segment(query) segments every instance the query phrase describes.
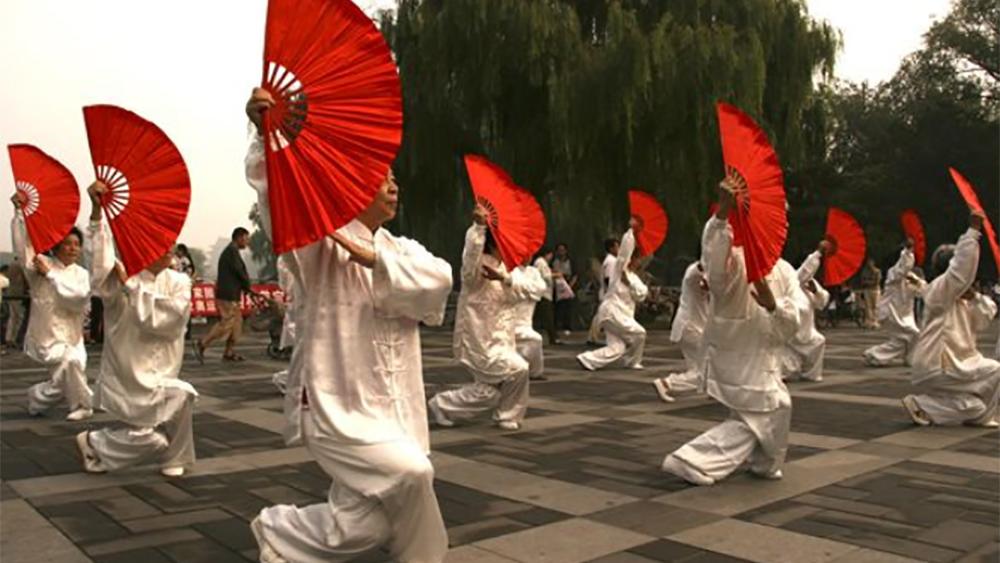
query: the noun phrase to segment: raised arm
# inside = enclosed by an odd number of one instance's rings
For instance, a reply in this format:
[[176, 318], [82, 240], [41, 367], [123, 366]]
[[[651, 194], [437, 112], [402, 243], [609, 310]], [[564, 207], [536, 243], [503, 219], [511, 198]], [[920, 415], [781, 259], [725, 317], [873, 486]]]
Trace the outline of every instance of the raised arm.
[[947, 270], [929, 284], [924, 293], [924, 297], [928, 307], [947, 307], [954, 303], [972, 284], [977, 273], [980, 249], [979, 244], [982, 221], [973, 214], [970, 227], [958, 240], [954, 254], [949, 263]]
[[909, 248], [903, 248], [897, 261], [889, 270], [886, 277], [886, 286], [898, 282], [904, 282], [908, 273], [913, 269], [915, 262], [914, 252]]
[[799, 283], [804, 283], [813, 280], [820, 267], [822, 260], [822, 253], [819, 249], [810, 254], [800, 266], [797, 271], [797, 275]]
[[474, 223], [466, 232], [462, 257], [461, 274], [462, 284], [476, 285], [482, 278], [481, 272], [482, 254], [483, 256], [487, 228], [485, 224]]
[[15, 194], [11, 199], [14, 205], [15, 210], [11, 225], [12, 233], [12, 241], [15, 254], [20, 260], [26, 272], [34, 272], [33, 262], [36, 254], [27, 233], [23, 211], [23, 199], [19, 194]]

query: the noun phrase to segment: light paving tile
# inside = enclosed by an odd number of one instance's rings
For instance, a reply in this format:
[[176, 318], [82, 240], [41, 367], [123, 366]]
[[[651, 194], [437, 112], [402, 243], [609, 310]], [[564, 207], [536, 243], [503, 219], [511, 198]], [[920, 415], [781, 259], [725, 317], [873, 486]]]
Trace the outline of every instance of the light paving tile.
[[86, 563], [90, 561], [75, 545], [24, 500], [17, 499], [0, 502], [0, 529], [4, 530], [0, 538], [0, 551], [5, 561], [15, 562], [22, 561], [62, 563]]
[[445, 481], [486, 492], [509, 499], [575, 515], [587, 514], [635, 501], [633, 497], [604, 491], [584, 486], [543, 477], [511, 469], [437, 453], [433, 458], [436, 478]]
[[864, 548], [863, 548], [833, 560], [833, 563], [921, 563], [921, 561], [890, 553]]
[[222, 410], [214, 410], [213, 414], [220, 417], [239, 422], [264, 430], [275, 433], [281, 434], [286, 425], [286, 419], [283, 414], [277, 412], [256, 408], [242, 408], [244, 409]]
[[694, 487], [657, 497], [653, 501], [729, 516], [737, 514], [781, 500], [791, 498], [821, 487], [852, 477], [873, 471], [897, 462], [897, 460], [839, 450], [833, 450], [798, 460], [785, 465], [783, 479], [776, 481], [763, 480], [745, 474], [732, 477], [721, 483], [708, 487]]
[[908, 447], [931, 449], [942, 449], [987, 433], [988, 430], [960, 426], [958, 427], [923, 427], [915, 428], [877, 438], [872, 442], [891, 444]]
[[833, 393], [818, 391], [797, 391], [793, 389], [792, 394], [793, 398], [799, 397], [855, 404], [879, 406], [901, 407], [899, 399], [857, 395], [850, 395], [839, 393]]
[[576, 518], [477, 542], [472, 545], [514, 560], [527, 563], [576, 563], [587, 561], [653, 541], [653, 537], [584, 519]]
[[450, 549], [446, 555], [445, 559], [445, 563], [513, 563], [517, 561], [482, 549], [473, 545], [467, 545], [456, 548]]
[[789, 443], [794, 445], [829, 450], [841, 449], [850, 447], [860, 443], [858, 440], [800, 432], [790, 432], [789, 437]]
[[914, 461], [985, 472], [1000, 473], [1000, 458], [984, 456], [959, 452], [943, 451], [933, 451], [915, 458]]
[[533, 432], [597, 422], [605, 419], [602, 417], [569, 413], [558, 414], [524, 419], [522, 431]]
[[859, 550], [856, 546], [788, 531], [783, 529], [730, 519], [720, 521], [683, 531], [668, 537], [668, 539], [700, 548], [754, 561], [769, 563], [820, 563], [827, 562]]

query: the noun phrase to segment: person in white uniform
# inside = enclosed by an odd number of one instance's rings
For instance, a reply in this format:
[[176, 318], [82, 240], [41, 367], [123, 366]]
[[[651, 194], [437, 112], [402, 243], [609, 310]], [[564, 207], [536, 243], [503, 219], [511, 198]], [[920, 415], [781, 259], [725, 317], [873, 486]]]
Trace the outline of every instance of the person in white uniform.
[[532, 321], [536, 305], [542, 298], [548, 287], [539, 270], [527, 262], [510, 273], [516, 279], [511, 285], [521, 288], [515, 308], [515, 338], [517, 351], [529, 364], [529, 380], [544, 380], [544, 361], [543, 336], [533, 329]]
[[103, 301], [105, 336], [95, 400], [96, 404], [118, 420], [122, 425], [77, 434], [76, 440], [86, 471], [96, 473], [116, 470], [148, 462], [159, 463], [163, 475], [179, 478], [195, 461], [192, 422], [193, 407], [197, 394], [190, 384], [178, 378], [184, 355], [184, 337], [190, 312], [191, 280], [188, 275], [171, 269], [172, 249], [132, 278], [127, 278], [122, 264], [116, 261], [113, 237], [109, 224], [101, 215], [99, 196], [108, 190], [104, 184], [97, 182], [88, 189], [93, 208], [88, 229], [93, 249], [91, 278], [94, 292]]
[[816, 282], [815, 277], [821, 265], [824, 256], [828, 255], [832, 247], [830, 241], [824, 240], [819, 244], [817, 249], [808, 256], [797, 270], [798, 285], [795, 292], [795, 299], [799, 317], [799, 329], [784, 350], [783, 357], [783, 378], [788, 379], [798, 379], [817, 382], [822, 380], [826, 338], [818, 329], [815, 320], [815, 312], [824, 310], [829, 302], [830, 296], [826, 289]]
[[52, 256], [36, 254], [28, 238], [22, 210], [26, 202], [19, 192], [12, 197], [15, 209], [12, 225], [12, 240], [15, 254], [23, 265], [30, 290], [31, 309], [24, 341], [24, 351], [30, 359], [49, 367], [49, 380], [30, 386], [27, 392], [27, 411], [34, 416], [41, 415], [64, 400], [70, 408], [66, 420], [77, 421], [92, 417], [93, 394], [88, 384], [85, 372], [87, 357], [83, 335], [84, 318], [90, 295], [90, 281], [88, 271], [77, 264], [80, 255], [83, 238], [82, 234], [75, 226], [52, 250]]
[[[279, 343], [279, 349], [284, 350], [290, 348], [294, 349], [296, 338], [296, 318], [301, 315], [300, 306], [301, 300], [296, 300], [294, 277], [289, 263], [294, 261], [294, 257], [282, 255], [278, 257], [277, 264], [278, 282], [286, 298], [284, 315]], [[274, 373], [271, 380], [283, 395], [287, 391], [288, 384], [289, 370], [287, 368]]]
[[705, 331], [706, 347], [706, 388], [709, 395], [730, 409], [730, 418], [682, 446], [664, 459], [661, 469], [696, 485], [710, 485], [724, 478], [749, 460], [751, 472], [766, 478], [780, 479], [786, 453], [791, 414], [791, 397], [781, 378], [780, 352], [798, 329], [798, 314], [794, 300], [794, 291], [798, 283], [794, 267], [780, 259], [765, 279], [748, 285], [742, 247], [733, 247], [733, 232], [727, 220], [734, 201], [731, 191], [744, 185], [740, 177], [728, 176], [720, 185], [720, 205], [716, 215], [706, 223], [702, 240], [702, 257], [708, 273], [712, 304], [712, 312]]
[[625, 367], [633, 369], [642, 369], [642, 361], [646, 335], [646, 331], [635, 319], [636, 304], [645, 300], [648, 294], [648, 289], [638, 276], [631, 270], [637, 265], [633, 259], [636, 244], [634, 230], [639, 227], [638, 220], [634, 217], [630, 221], [630, 228], [623, 236], [610, 280], [607, 297], [600, 305], [595, 319], [606, 337], [607, 346], [579, 354], [576, 359], [585, 369], [593, 371], [609, 366], [621, 360]]
[[[608, 290], [617, 255], [620, 247], [619, 241], [613, 238], [609, 238], [604, 241], [606, 253], [600, 268], [598, 283], [598, 306], [605, 300], [609, 293]], [[598, 320], [599, 319], [595, 312], [588, 334], [588, 344], [598, 344], [601, 340], [601, 331]]]
[[987, 427], [998, 427], [998, 399], [1000, 392], [1000, 362], [984, 357], [977, 348], [976, 334], [990, 325], [998, 307], [990, 298], [974, 290], [973, 285], [979, 264], [980, 240], [984, 217], [979, 211], [970, 216], [970, 227], [959, 239], [957, 245], [938, 247], [932, 258], [932, 265], [939, 274], [923, 291], [926, 324], [915, 341], [911, 357], [912, 372], [911, 381], [918, 391], [901, 399], [914, 424], [923, 426], [964, 424]]
[[704, 388], [704, 330], [710, 314], [710, 295], [707, 278], [701, 260], [691, 263], [686, 270], [682, 281], [679, 307], [671, 325], [670, 342], [679, 343], [686, 366], [685, 371], [670, 374], [665, 377], [654, 379], [653, 385], [659, 397], [666, 402], [673, 402], [676, 395], [697, 392]]
[[454, 425], [455, 420], [468, 419], [485, 412], [492, 412], [493, 421], [503, 430], [519, 430], [526, 414], [529, 397], [529, 363], [517, 351], [515, 333], [515, 304], [527, 294], [521, 285], [526, 277], [510, 275], [500, 258], [499, 250], [486, 226], [486, 211], [477, 205], [472, 226], [467, 230], [461, 268], [462, 284], [457, 306], [453, 342], [454, 358], [473, 375], [474, 382], [453, 390], [438, 393], [429, 402], [430, 411], [436, 424], [447, 427]]
[[884, 290], [878, 303], [876, 311], [877, 318], [889, 336], [888, 341], [869, 348], [862, 354], [867, 365], [877, 367], [887, 366], [897, 361], [906, 362], [914, 340], [920, 332], [915, 318], [914, 307], [915, 300], [923, 290], [927, 283], [914, 274], [915, 259], [912, 239], [907, 239], [906, 244], [900, 253], [899, 259], [887, 274]]
[[[449, 544], [434, 490], [421, 358], [420, 324], [441, 325], [452, 282], [450, 265], [415, 241], [390, 234], [381, 226], [395, 217], [399, 192], [390, 170], [369, 207], [334, 234], [288, 253], [301, 309], [286, 398], [286, 442], [303, 444], [332, 481], [327, 501], [302, 508], [283, 504], [263, 509], [251, 524], [263, 562], [315, 563], [348, 560], [385, 544], [394, 560], [405, 562], [441, 562]], [[254, 136], [246, 159], [247, 182], [256, 190], [265, 228], [270, 235], [270, 213], [264, 143], [259, 134]], [[260, 131], [261, 113], [274, 104], [269, 94], [258, 87], [247, 104], [247, 114]]]

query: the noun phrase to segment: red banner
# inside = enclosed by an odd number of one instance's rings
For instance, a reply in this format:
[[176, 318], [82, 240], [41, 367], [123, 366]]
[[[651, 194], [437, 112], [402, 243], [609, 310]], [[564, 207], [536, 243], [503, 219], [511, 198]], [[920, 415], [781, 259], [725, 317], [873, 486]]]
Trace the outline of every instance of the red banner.
[[[211, 283], [198, 283], [193, 285], [192, 290], [191, 317], [219, 317], [215, 299], [215, 285]], [[278, 284], [274, 283], [254, 284], [251, 289], [256, 293], [268, 299], [274, 299], [282, 301], [286, 301], [284, 293]], [[249, 295], [245, 293], [241, 297], [241, 309], [244, 316], [248, 316], [252, 312], [254, 305]]]

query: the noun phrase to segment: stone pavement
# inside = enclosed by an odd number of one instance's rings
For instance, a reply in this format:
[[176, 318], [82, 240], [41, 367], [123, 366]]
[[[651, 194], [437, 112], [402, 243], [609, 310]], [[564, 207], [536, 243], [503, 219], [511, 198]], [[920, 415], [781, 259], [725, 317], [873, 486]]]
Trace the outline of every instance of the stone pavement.
[[[881, 339], [880, 334], [840, 328], [829, 332], [825, 382], [791, 384], [794, 402], [790, 456], [783, 481], [763, 481], [742, 473], [715, 487], [695, 488], [657, 470], [664, 455], [723, 417], [725, 411], [705, 398], [687, 398], [667, 406], [656, 399], [650, 377], [682, 366], [679, 351], [660, 330], [650, 334], [645, 371], [615, 370], [592, 374], [579, 371], [573, 356], [584, 348], [581, 343], [546, 349], [548, 382], [532, 383], [532, 409], [522, 432], [503, 432], [486, 422], [432, 432], [437, 492], [452, 546], [448, 562], [640, 563], [653, 561], [716, 562], [753, 561], [812, 562], [997, 561], [1000, 497], [1000, 432], [973, 428], [914, 428], [898, 402], [909, 389], [904, 367], [870, 370], [860, 363], [861, 349]], [[86, 423], [65, 423], [63, 409], [45, 418], [29, 418], [24, 407], [25, 388], [46, 375], [18, 353], [3, 358], [0, 397], [0, 556], [6, 562], [223, 562], [256, 560], [256, 547], [247, 523], [261, 508], [276, 503], [307, 504], [324, 500], [329, 481], [302, 448], [285, 448], [281, 440], [281, 400], [269, 378], [282, 364], [265, 359], [262, 338], [254, 334], [242, 351], [251, 360], [239, 365], [221, 364], [217, 348], [203, 367], [189, 360], [183, 374], [202, 393], [194, 420], [199, 462], [187, 478], [169, 481], [151, 467], [101, 477], [82, 473], [76, 457], [73, 434], [108, 420], [103, 414]], [[468, 381], [450, 359], [450, 333], [426, 332], [424, 342], [427, 392]], [[88, 374], [95, 375], [100, 351], [91, 352]], [[388, 560], [377, 551], [360, 559], [369, 563]], [[982, 339], [983, 350], [993, 350], [995, 331]]]

